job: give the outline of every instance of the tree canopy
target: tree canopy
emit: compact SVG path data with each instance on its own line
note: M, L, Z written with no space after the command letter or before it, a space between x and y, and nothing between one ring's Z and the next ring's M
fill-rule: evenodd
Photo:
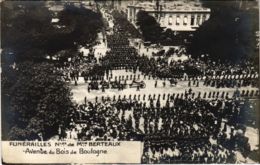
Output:
M68 29L72 29L71 30L70 36L72 41L77 43L78 44L83 45L90 44L95 41L98 32L100 32L102 27L103 27L103 23L101 14L85 8L81 6L77 7L73 5L65 5L65 6L64 10L60 12L58 16L60 20L60 25L65 25Z
M160 26L160 25L153 16L150 15L146 12L142 10L140 10L137 14L137 23L136 23L139 27L145 40L148 41L155 42L159 42L162 34L163 30Z
M259 18L257 13L258 11L251 7L249 8L243 7L241 9L241 4L234 1L222 2L224 1L203 1L203 5L207 7L211 8L211 15L210 19L200 26L196 32L195 31L194 36L192 39L191 44L187 45L188 51L193 57L197 57L203 54L209 54L210 58L217 61L227 61L237 63L241 61L241 59L246 59L254 56L256 51L256 38L255 33L258 29L258 22Z
M3 59L2 63L7 63L20 62L29 60L38 62L44 60L47 55L53 55L62 50L69 49L75 50L79 44L80 45L90 44L96 39L97 33L103 26L101 15L89 9L82 7L77 7L72 4L66 5L62 11L58 13L58 17L59 21L55 27L51 20L54 18L54 13L47 8L44 2L28 2L24 1L20 2L14 2L6 1L2 3L2 27L1 31L2 37ZM12 57L9 55L12 54Z
M32 2L20 1L5 1L1 3L2 15L2 27L1 31L2 37L2 73L1 77L2 101L2 115L4 116L2 121L3 129L3 138L10 140L32 140L40 138L39 133L46 140L57 133L59 127L67 127L69 120L69 116L73 113L74 105L71 100L71 93L69 88L62 78L62 73L60 73L50 61L46 60L47 56L58 55L62 62L67 57L77 53L77 49L78 45L92 44L95 40L97 35L103 25L101 14L81 6L77 7L72 4L65 5L64 9L56 15L50 10L46 6L45 2L39 1ZM57 23L52 22L52 18L59 18Z
M40 49L42 42L42 37L46 35L50 35L49 33L51 29L51 14L49 10L45 7L43 2L10 2L6 1L2 3L2 19L1 26L2 24L1 32L2 36L1 37L3 52L3 62L14 62L12 61L8 61L10 54L8 53L13 53L13 60L17 62L18 61L28 59L40 58L44 55L45 51Z
M61 78L61 74L57 71L55 69L53 65L47 63L35 64L31 62L26 62L18 65L19 69L14 71L16 75L16 79L11 88L5 88L5 90L2 94L9 98L9 104L4 104L3 111L10 111L5 114L9 114L7 121L9 124L9 136L10 140L31 140L39 138L39 133L42 134L43 138L47 139L56 134L60 125L64 127L68 125L69 115L71 115L73 108L73 104L71 101L71 95L70 90L65 83Z

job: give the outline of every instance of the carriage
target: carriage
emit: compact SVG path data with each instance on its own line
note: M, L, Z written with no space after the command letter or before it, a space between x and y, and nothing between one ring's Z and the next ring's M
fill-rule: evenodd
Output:
M177 83L177 80L173 78L172 78L169 80L171 85L175 85L176 87Z
M126 84L123 84L117 81L112 81L114 82L110 82L111 88L114 89L122 89L126 88Z
M109 82L105 81L101 81L100 84L100 85L106 89L109 89L110 85Z
M145 85L144 81L136 82L138 81L133 81L130 85L129 83L129 87L132 88L136 87L136 88L140 87L138 88L145 88L146 87L146 83Z
M92 80L89 84L89 88L93 90L99 90L99 84L97 82L93 81Z

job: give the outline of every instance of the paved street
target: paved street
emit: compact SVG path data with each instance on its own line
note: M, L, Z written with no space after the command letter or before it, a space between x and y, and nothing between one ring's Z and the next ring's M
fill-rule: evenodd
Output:
M166 83L165 87L163 87L163 80L157 80L157 88L155 88L155 82L156 80L151 78L149 81L147 76L145 80L143 75L141 75L139 80L136 81L144 81L146 85L145 89L141 89L138 92L136 88L131 88L127 87L127 88L123 90L113 89L107 89L103 93L101 89L97 90L90 90L92 91L88 92L88 87L87 89L88 83L85 83L83 78L81 76L79 81L78 82L78 86L74 86L74 82L71 82L71 86L73 95L73 99L78 103L82 103L83 101L86 96L88 100L93 101L96 97L101 98L102 96L107 97L107 96L111 97L116 96L116 99L120 94L122 98L124 95L129 96L131 93L132 97L134 95L141 95L141 99L142 99L144 94L146 95L146 99L148 99L148 95L150 94L152 95L157 94L155 95L161 94L159 95L167 94L165 95L176 93L183 93L190 88L196 93L195 96L200 92L202 93L201 97L202 97L204 92L215 92L219 91L220 93L224 91L229 93L229 96L232 97L234 91L236 91L236 88L218 88L206 86L203 86L203 81L201 80L199 84L199 87L194 86L196 85L191 85L191 87L188 87L188 81L179 81L177 85L170 85L170 81L165 81ZM115 76L119 77L120 76L127 76L134 75L134 73L129 71L127 72L124 70L117 70L113 71L113 76L111 80L113 81ZM241 91L250 89L254 90L258 90L257 88L249 87L242 87L238 89ZM136 72L136 77L141 74L140 72ZM129 80L128 79L127 84L129 84L133 81Z

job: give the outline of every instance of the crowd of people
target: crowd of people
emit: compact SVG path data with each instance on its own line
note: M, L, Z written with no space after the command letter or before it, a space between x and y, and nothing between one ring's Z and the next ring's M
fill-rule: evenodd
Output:
M137 58L138 56L137 52L135 48L129 46L129 42L125 35L121 34L114 34L112 35L107 37L108 41L108 46L110 49L102 59L101 57L101 64L111 69L115 68L116 67L129 67L135 65L136 65Z
M122 32L123 32L128 36L134 38L141 38L141 35L139 31L135 28L133 24L132 24L127 20L126 15L125 15L121 12L117 10L113 10L111 13L112 17L113 16L115 24L118 25L118 29Z
M230 88L241 87L245 87L249 86L256 87L258 86L258 78L252 77L247 77L239 79L232 77L231 76L227 78L223 78L211 79L207 77L206 78L204 81L204 85L218 88L226 88L224 87Z
M235 98L229 99L212 99L192 98L191 94L187 94L184 98L171 95L165 97L159 96L144 100L138 100L138 97L110 98L105 98L100 101L86 102L78 106L78 110L73 116L71 125L71 129L76 129L78 140L136 140L144 142L143 163L155 163L162 162L175 163L179 162L184 163L235 163L234 151L239 151L247 158L250 149L248 138L244 136L245 132L245 124L249 121L253 121L251 103L246 99L239 99Z

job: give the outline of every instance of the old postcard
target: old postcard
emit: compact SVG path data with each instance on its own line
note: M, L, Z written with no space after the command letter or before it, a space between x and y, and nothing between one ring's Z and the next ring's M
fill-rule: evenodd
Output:
M40 1L7 1L1 1L1 104L2 164L42 164L109 163L166 164L259 163L259 27L259 0L253 0L213 0L120 0Z

